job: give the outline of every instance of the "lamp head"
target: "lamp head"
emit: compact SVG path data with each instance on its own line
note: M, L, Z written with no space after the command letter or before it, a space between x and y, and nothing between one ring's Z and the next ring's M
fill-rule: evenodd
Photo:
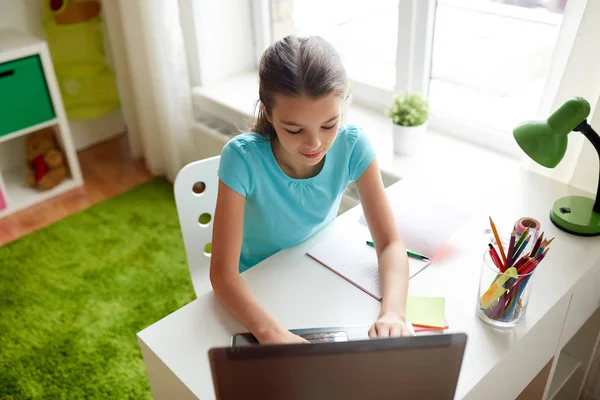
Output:
M559 108L546 120L530 121L524 123L516 127L513 132L514 137L521 148L532 160L545 167L550 168L556 167L566 153L568 141L567 135L579 125L586 120L590 113L590 105L585 99L577 97L571 99L566 102Z

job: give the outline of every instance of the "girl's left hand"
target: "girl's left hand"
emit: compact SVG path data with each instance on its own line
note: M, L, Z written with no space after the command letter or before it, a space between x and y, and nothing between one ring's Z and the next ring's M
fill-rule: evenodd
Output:
M400 318L396 313L389 313L385 314L380 314L376 322L371 327L368 333L370 338L379 338L405 336L414 336L415 334L412 325L403 318Z

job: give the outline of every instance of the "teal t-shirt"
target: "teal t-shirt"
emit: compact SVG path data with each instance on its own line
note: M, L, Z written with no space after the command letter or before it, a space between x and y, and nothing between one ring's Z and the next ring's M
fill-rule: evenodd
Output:
M218 175L222 182L236 192L246 197L243 232L239 269L242 272L281 250L295 245L307 239L333 220L336 216L343 193L350 182L356 181L370 164L374 156L374 151L363 131L354 125L345 125L340 128L333 144L326 154L323 167L317 176L305 179L291 178L283 172L275 160L270 141L256 133L246 133L238 135L228 142L222 150Z

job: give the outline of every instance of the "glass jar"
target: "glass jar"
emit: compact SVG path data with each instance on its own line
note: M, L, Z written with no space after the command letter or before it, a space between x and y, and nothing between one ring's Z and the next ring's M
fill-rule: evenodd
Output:
M509 269L503 273L493 261L489 251L485 251L481 266L476 312L480 319L487 324L500 328L510 328L522 322L525 317L532 286L532 280L535 269L531 273L519 275L514 267Z

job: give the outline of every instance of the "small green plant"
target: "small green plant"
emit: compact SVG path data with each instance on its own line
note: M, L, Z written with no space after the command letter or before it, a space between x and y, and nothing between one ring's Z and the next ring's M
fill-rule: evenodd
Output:
M404 93L401 95L394 95L392 104L386 111L387 116L391 118L393 123L402 126L419 126L423 124L427 121L429 114L429 105L427 100L417 93Z

